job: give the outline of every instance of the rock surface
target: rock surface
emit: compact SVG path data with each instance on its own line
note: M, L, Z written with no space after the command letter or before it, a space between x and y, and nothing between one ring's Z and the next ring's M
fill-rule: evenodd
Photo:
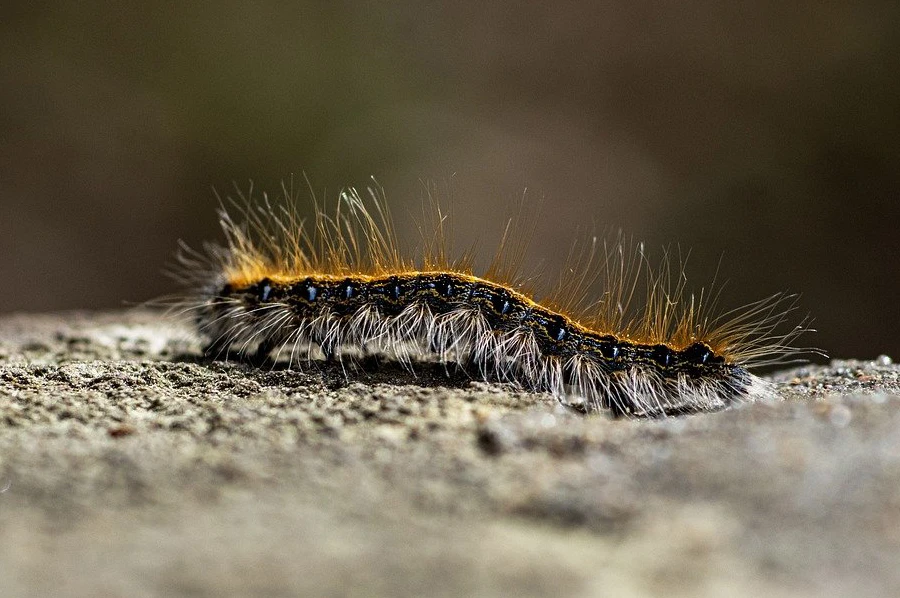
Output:
M424 368L414 376L387 364L346 376L339 366L300 372L202 360L189 332L145 310L125 313L8 316L0 320L0 596L290 595L409 596L494 595L541 596L794 596L900 596L900 368L885 357L873 362L837 361L776 374L783 399L715 413L648 421L577 415L544 397L446 375L442 367Z

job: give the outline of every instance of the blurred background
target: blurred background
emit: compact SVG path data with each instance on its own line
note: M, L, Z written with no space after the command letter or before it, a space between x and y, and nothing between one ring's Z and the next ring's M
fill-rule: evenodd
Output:
M500 228L525 192L529 205L542 204L528 261L554 273L578 230L622 231L655 247L691 248L690 281L699 286L709 282L722 258L723 306L735 306L784 290L801 293L801 311L813 315L818 333L805 339L837 357L900 356L899 260L900 252L900 2L722 2L694 0L656 5L623 1L514 3L466 2L182 2L102 3L89 0L77 3L6 2L0 16L0 312L119 307L178 290L161 272L181 239L194 246L218 237L215 196L250 187L275 193L290 175L301 190L305 172L318 197L334 199L343 186L379 181L402 228L412 240L428 182L436 184L451 209L459 248L476 240L489 258Z

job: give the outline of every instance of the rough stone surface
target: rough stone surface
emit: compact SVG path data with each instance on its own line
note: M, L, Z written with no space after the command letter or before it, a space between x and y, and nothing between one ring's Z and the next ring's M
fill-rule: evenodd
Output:
M900 368L885 357L873 362L835 361L826 367L807 367L776 374L783 400L708 414L648 421L578 415L548 398L446 375L442 367L424 367L414 376L385 363L346 375L339 366L301 372L202 360L189 332L149 312L9 316L0 320L0 596L87 595L309 595L726 596L900 596Z

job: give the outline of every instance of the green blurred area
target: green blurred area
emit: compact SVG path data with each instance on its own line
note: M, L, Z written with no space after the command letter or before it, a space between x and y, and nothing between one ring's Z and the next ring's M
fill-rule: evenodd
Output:
M900 4L883 2L729 4L695 1L662 5L622 2L501 4L478 2L428 3L148 2L132 5L94 2L12 4L0 11L0 279L0 311L113 307L178 290L160 273L181 238L193 245L216 238L215 195L238 187L278 192L283 179L305 188L304 171L318 197L333 199L344 185L366 185L373 175L384 188L402 230L415 239L412 215L420 213L427 182L435 181L452 213L459 247L477 242L489 258L503 223L527 188L528 205L543 204L528 259L548 272L558 269L579 230L622 231L655 246L691 248L691 282L702 286L712 278L723 254L719 279L729 279L722 303L732 307L783 290L799 292L820 333L807 340L836 356L900 355L898 240L900 172Z

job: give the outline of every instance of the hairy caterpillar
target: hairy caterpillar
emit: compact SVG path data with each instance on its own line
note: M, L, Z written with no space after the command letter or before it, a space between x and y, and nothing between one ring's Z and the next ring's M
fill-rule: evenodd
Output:
M422 359L457 364L474 377L513 382L529 390L547 392L566 402L581 401L587 410L608 410L617 415L656 416L718 409L739 401L772 394L768 384L748 371L750 365L779 362L798 351L789 346L803 326L782 334L775 331L794 306L792 296L776 295L714 318L708 312L715 302L708 294L686 295L682 275L673 284L667 262L658 274L648 267L641 248L630 253L621 242L598 257L598 244L576 257L550 293L539 301L524 285L509 256L506 234L490 269L477 276L470 253L457 260L448 259L441 211L415 260L402 255L389 213L378 188L370 188L367 200L353 189L343 191L333 213L316 206L314 221L309 228L290 205L275 207L266 199L254 204L250 197L219 213L226 245L207 245L204 253L181 247L179 276L191 292L179 305L192 313L199 332L208 342L204 353L213 359L230 353L262 360L287 360L290 367L300 367L314 359L353 361L370 354L386 355L411 368ZM647 285L643 309L630 309L639 285ZM588 293L599 279L606 285L599 298L590 302Z

